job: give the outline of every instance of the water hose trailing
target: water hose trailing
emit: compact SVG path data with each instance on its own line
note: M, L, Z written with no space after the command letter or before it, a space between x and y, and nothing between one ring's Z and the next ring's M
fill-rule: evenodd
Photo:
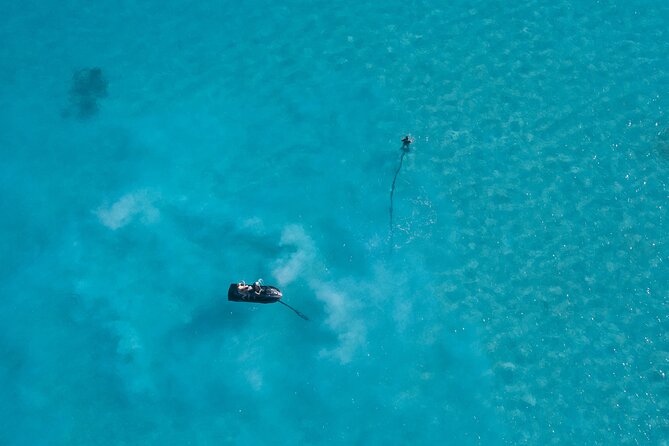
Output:
M280 300L278 302L292 310L300 317L303 319L308 321L309 319L307 316L302 313L291 306Z
M402 151L397 169L396 169L392 183L390 195L389 220L390 239L392 242L393 228L393 201L396 182L399 173L402 167L404 157L409 152L409 148L410 144L415 140L408 135L401 140L403 144L401 149Z
M400 160L393 179L391 189L390 196L389 219L390 229L392 233L393 221L393 199L396 181L398 175L401 169L404 157L408 151L403 151L401 155Z

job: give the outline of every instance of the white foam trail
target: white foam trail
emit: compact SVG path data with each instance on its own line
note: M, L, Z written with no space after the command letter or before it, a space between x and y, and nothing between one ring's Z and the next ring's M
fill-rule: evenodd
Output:
M293 246L298 249L286 258L280 259L275 263L275 267L272 274L277 278L280 285L287 285L294 281L299 275L304 273L310 269L316 256L316 250L313 242L301 226L295 225L290 225L283 229L280 241L280 246Z
M367 330L363 320L358 315L358 303L345 294L337 291L329 284L325 284L310 280L309 284L318 299L324 303L328 317L326 321L327 326L338 334L339 345L333 349L322 349L319 354L323 357L332 357L337 358L343 364L349 363L360 346L365 345Z
M263 376L260 370L255 369L245 371L245 376L247 381L253 390L258 391L262 390L263 384Z
M146 190L141 190L132 193L126 194L110 206L106 208L102 207L98 208L95 213L102 224L112 230L116 230L125 226L134 220L137 216L141 216L141 221L146 224L154 222L158 219L160 214L158 209L153 204L151 198Z
M149 355L144 346L139 333L129 322L117 321L110 324L110 327L114 330L118 337L116 371L121 376L124 384L129 395L140 396L144 398L155 394L156 390L152 375L150 370Z
M280 285L285 286L294 281L298 276L302 277L319 301L323 302L328 316L325 322L328 327L337 334L339 342L338 347L331 349L322 349L319 354L323 357L330 357L338 359L342 363L349 363L359 347L365 344L367 331L364 321L359 314L359 303L341 290L346 288L323 280L321 272L325 270L318 258L318 251L313 241L300 225L290 225L283 229L280 241L280 246L294 247L295 251L283 258L277 259L273 273Z

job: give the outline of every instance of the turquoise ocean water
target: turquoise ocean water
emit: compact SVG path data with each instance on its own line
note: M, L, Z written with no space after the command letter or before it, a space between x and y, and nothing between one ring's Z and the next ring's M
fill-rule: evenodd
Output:
M366 2L128 2L3 2L0 29L0 445L28 445L481 444L663 445L669 442L669 3L657 1L599 2ZM284 300L310 316L307 323L279 305L251 305L226 302L228 283L260 278L283 289ZM70 94L75 71L100 67L108 89L89 116L79 116ZM395 182L393 223L388 222L390 189L406 132L416 137Z

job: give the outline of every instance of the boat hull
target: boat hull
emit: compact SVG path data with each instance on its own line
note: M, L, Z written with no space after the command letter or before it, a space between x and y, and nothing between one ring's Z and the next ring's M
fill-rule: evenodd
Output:
M282 293L278 288L271 286L261 286L260 294L252 291L243 291L238 289L238 284L234 283L230 285L228 292L228 301L243 302L261 303L265 304L278 302L282 297Z

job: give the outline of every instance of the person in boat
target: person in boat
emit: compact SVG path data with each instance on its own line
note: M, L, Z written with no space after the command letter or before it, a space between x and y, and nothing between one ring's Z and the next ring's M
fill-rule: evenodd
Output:
M244 281L237 283L237 287L240 292L249 292L253 291L254 293L258 295L260 294L262 290L260 281L256 281L253 285L247 285Z
M402 150L406 152L410 151L409 150L410 145L414 142L414 139L409 135L405 135L405 136L402 140L403 145L402 146Z
M253 288L252 286L248 285L247 286L243 280L242 282L238 283L237 287L240 292L250 292Z

